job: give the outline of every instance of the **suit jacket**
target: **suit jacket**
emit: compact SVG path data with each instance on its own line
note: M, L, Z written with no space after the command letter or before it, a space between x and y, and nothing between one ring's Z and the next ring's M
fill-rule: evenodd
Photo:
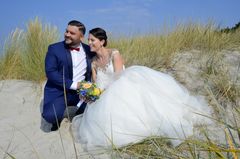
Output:
M72 82L73 76L73 70L71 54L67 45L63 41L51 45L48 47L48 51L46 55L45 62L45 70L47 78L47 82L44 89L44 102L42 115L48 122L52 123L56 123L56 119L60 121L62 119L64 111L65 111L66 105L76 105L79 101L79 97L75 90L70 90L70 86L72 85L73 81ZM92 72L91 71L91 60L94 55L94 53L90 51L90 49L88 45L82 43L82 46L86 54L87 70L85 76L85 80L90 81ZM64 86L66 89L67 101L65 101L64 94Z

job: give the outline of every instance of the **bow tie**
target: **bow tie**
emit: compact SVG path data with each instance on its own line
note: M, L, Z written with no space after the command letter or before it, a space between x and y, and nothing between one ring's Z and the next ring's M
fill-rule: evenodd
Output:
M73 48L71 47L69 48L72 52L73 50L80 51L80 48Z

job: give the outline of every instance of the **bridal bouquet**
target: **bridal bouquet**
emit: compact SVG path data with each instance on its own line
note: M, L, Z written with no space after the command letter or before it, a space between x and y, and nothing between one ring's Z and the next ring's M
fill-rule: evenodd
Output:
M93 102L97 100L97 98L98 100L102 92L102 90L95 85L97 84L87 81L82 81L80 84L80 88L77 90L79 95L85 99L86 101L90 101Z

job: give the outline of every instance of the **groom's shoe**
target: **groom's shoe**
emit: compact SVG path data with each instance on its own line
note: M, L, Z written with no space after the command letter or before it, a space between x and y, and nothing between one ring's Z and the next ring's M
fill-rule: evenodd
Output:
M58 130L61 124L62 120L60 122L60 120L56 123L52 124L51 131L55 131Z
M58 124L52 124L51 131L55 131L58 130L59 126L58 128Z

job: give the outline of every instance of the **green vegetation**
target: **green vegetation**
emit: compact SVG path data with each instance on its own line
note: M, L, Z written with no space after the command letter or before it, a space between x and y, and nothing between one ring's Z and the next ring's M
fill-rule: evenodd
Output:
M240 157L240 93L240 83L239 79L240 61L240 28L236 27L231 31L226 31L220 30L212 23L204 25L190 23L177 26L176 29L170 32L149 34L143 36L116 38L110 39L109 43L109 47L119 49L125 60L126 66L135 65L144 65L159 70L170 73L185 85L189 82L182 80L177 65L179 62L184 61L185 55L190 55L194 64L196 64L198 69L192 77L197 79L202 82L201 89L189 89L196 94L204 94L213 110L213 115L209 118L213 121L214 125L211 129L200 126L196 126L196 133L190 138L183 139L183 143L174 148L167 138L163 137L150 137L139 143L127 146L117 150L116 152L121 157L126 155L135 158L179 158L183 159L192 158L196 159L203 158L215 159L216 158L222 158L235 159ZM17 29L11 34L4 47L4 52L0 60L0 80L11 79L21 79L39 82L45 80L44 67L44 58L49 44L59 40L59 34L56 28L49 25L44 25L37 19L30 21L27 25L27 31ZM184 65L190 67L189 62L185 62ZM234 57L230 59L226 62L226 57ZM217 136L221 138L221 142L216 139ZM179 61L176 57L181 57Z
M234 32L240 28L240 23L239 21L236 25L235 23L235 26L230 28L228 27L220 30L220 32L226 32L224 33Z

